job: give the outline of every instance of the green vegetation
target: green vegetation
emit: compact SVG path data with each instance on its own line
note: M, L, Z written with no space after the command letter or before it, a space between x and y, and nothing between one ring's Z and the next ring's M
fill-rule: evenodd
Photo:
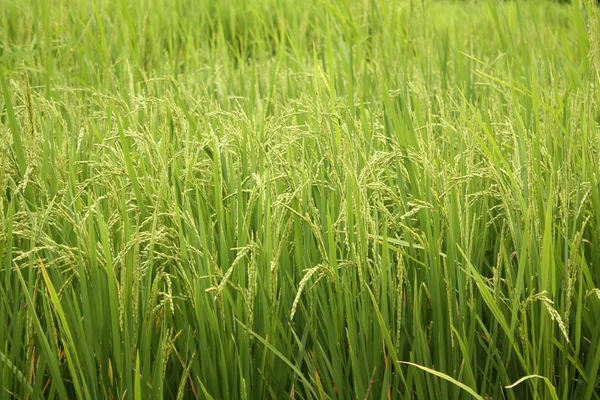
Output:
M30 399L401 399L600 399L600 29L595 0L575 0L568 4L532 1L254 0L3 0L0 9L0 398Z

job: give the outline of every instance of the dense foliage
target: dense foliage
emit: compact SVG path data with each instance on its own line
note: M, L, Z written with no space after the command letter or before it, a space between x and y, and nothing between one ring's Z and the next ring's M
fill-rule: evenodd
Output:
M556 2L459 2L368 0L5 0L0 5L0 398L111 399L205 398L210 399L452 399L465 398L600 399L600 34L595 0Z

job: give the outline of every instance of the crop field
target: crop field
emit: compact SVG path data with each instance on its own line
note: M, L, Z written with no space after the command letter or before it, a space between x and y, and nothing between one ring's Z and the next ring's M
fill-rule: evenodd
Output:
M361 399L600 399L600 16L595 0L565 2L512 0L0 0L0 399Z

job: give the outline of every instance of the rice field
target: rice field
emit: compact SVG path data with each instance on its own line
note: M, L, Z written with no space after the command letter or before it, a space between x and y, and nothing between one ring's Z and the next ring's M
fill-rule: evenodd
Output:
M550 1L444 0L0 0L0 399L501 399L600 399L600 21L595 0Z

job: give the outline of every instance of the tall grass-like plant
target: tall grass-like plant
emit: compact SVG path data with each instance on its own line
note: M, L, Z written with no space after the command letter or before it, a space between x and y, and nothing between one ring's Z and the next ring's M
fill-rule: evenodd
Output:
M95 399L286 399L600 399L600 38L598 12L593 1L574 1L569 4L533 1L249 0L91 0L0 0L0 398Z

